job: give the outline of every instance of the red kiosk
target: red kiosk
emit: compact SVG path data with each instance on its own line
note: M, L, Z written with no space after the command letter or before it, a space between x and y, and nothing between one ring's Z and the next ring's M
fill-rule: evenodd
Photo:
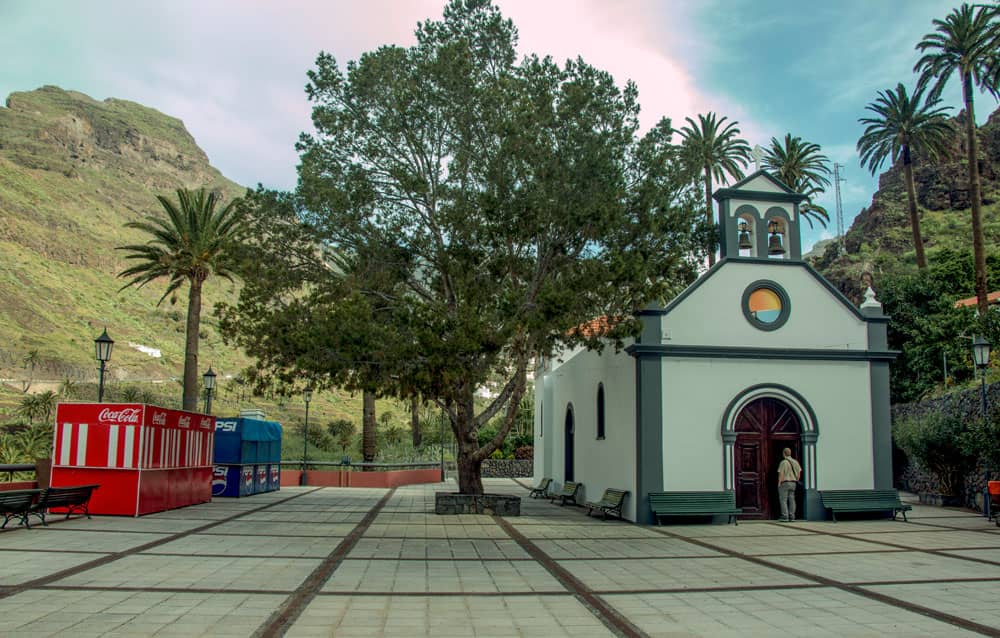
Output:
M89 507L91 513L136 516L211 501L211 493L215 420L212 416L139 404L58 404L53 445L51 486L101 484L93 494Z

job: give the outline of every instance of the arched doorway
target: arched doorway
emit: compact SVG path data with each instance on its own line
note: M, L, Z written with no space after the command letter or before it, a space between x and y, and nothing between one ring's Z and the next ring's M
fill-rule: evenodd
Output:
M801 436L802 428L796 412L784 401L771 397L762 397L749 402L737 415L734 425L736 436L734 453L736 498L737 506L743 508L743 518L771 519L780 516L780 507L777 494L777 468L782 456L783 447L791 448L793 457L803 464L802 455ZM803 512L800 492L796 509L799 513Z
M571 403L567 408L565 420L564 459L564 481L574 481L574 417Z

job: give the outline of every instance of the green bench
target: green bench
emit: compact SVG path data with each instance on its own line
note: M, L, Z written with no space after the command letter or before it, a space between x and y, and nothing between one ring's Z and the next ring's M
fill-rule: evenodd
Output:
M671 517L711 515L727 515L730 522L738 525L736 518L742 512L742 508L736 507L734 491L683 491L679 492L653 492L648 495L650 509L660 525L663 517Z
M609 513L622 519L622 508L625 497L630 492L623 490L608 488L605 491L600 501L586 503L588 510L587 515L590 516L592 512L596 509L601 511L605 520Z
M553 493L550 498L550 502L555 502L558 498L560 506L565 505L568 501L577 506L576 495L581 485L581 484L571 481L564 482L561 492Z
M0 491L0 513L4 518L3 524L0 525L0 529L5 528L8 522L13 519L19 520L24 525L30 529L28 516L42 491L39 489L28 489L26 490L20 490Z
M898 491L894 489L880 489L878 490L826 490L820 492L824 508L830 509L834 523L838 512L860 512L883 511L892 513L892 519L895 520L897 512L902 514L905 523L907 521L905 513L913 508L909 505L902 503L899 498Z
M50 487L43 490L37 501L31 508L28 514L38 517L42 522L43 526L48 526L45 518L49 508L65 508L67 520L71 514L79 512L84 514L87 518L91 518L89 511L89 503L93 490L99 488L98 484L61 487Z
M538 486L531 488L529 495L530 498L549 498L549 488L552 482L552 478L543 478Z

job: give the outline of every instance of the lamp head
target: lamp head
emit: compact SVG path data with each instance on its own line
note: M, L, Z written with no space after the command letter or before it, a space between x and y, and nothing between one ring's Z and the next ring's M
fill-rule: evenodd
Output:
M97 361L106 362L110 360L112 349L115 342L109 337L105 328L101 335L94 340Z
M211 367L203 374L203 379L204 387L208 390L214 390L216 383L216 378L217 376Z

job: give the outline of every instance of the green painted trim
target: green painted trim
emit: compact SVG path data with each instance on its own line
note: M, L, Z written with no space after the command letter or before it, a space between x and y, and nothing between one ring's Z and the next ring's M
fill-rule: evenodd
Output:
M662 384L663 366L659 358L636 358L636 375L635 396L636 400L635 473L635 521L641 524L652 524L656 522L649 507L648 493L663 491L664 474L663 453L663 403ZM661 339L659 319L646 319L644 323L644 334L658 343Z
M901 352L892 350L878 351L841 349L843 350L744 347L663 345L634 344L625 348L626 352L635 358L703 358L820 361L880 361L887 362L895 360Z
M727 425L730 421L730 416L737 405L747 396L760 390L767 390L772 389L794 397L806 409L808 418L812 421L813 430L800 430L800 436L811 435L813 444L819 433L819 423L815 413L809 402L799 393L791 387L780 384L764 383L748 387L738 393L727 406L722 417L721 428L722 435L725 442L727 434L731 434L734 443L737 434L732 430L727 430Z
M740 190L733 188L723 188L718 190L713 194L713 198L717 201L721 201L725 199L734 199L757 200L768 202L777 202L798 203L807 199L806 196L799 194L776 192L760 191Z
M762 279L753 282L746 287L742 296L741 305L742 312L749 323L756 328L763 331L773 331L782 327L787 321L790 315L791 306L790 297L781 285L771 280ZM775 321L768 323L759 320L753 316L749 309L749 297L759 289L768 289L775 293L779 298L781 305L779 315Z

